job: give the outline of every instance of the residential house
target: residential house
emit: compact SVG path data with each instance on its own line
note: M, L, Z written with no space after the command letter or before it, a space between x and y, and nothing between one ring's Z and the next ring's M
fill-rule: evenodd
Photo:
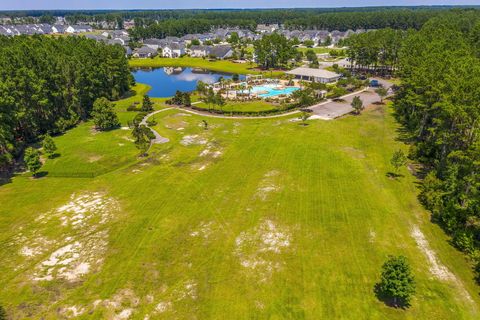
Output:
M157 50L160 48L162 48L168 44L165 42L167 41L154 38L152 39L147 39L143 41L143 43L144 45L156 50Z
M227 45L221 45L217 46L210 46L208 49L208 56L217 58L218 59L224 59L228 58L232 56L234 52L231 46Z
M167 45L162 48L163 50L163 54L162 52L163 57L174 58L179 57L186 53L185 46L182 44L176 43L172 43L168 45Z
M187 53L191 55L189 56L196 57L206 57L208 54L208 46L198 45L194 45L187 49Z
M146 46L144 46L140 48L134 50L132 56L138 58L149 58L157 55L157 50L151 48Z

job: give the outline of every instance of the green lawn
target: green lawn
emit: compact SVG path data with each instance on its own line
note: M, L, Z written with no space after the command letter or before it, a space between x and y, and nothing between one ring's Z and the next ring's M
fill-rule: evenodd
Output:
M320 54L324 53L328 53L333 50L341 50L337 48L319 47L308 48L306 47L298 47L296 48L298 51L305 52L309 50L313 50L315 53Z
M150 86L142 83L138 83L132 87L129 97L115 102L116 110L120 121L123 126L126 126L135 116L137 112L127 111L128 107L135 103L139 103L136 106L141 107L143 96L147 94L151 88ZM166 107L165 102L168 98L151 98L152 103L153 102L155 110L161 109Z
M260 100L258 101L244 101L246 102L238 101L229 101L220 109L226 112L238 111L245 112L260 112L274 110L278 110L279 106ZM213 105L210 106L203 102L195 104L195 107L202 108L207 110L209 109L220 110L219 106Z
M123 130L91 135L88 122L56 139L61 156L44 164L47 171L89 166L87 155L93 150L104 157L101 166L107 173L93 178L67 178L48 175L37 180L22 174L0 188L0 302L14 319L61 319L75 314L83 319L215 319L478 319L478 288L474 285L470 268L461 255L449 245L443 232L429 221L429 216L417 201L415 180L406 169L400 170L404 177L394 180L385 175L391 170L389 161L393 151L404 146L396 140L396 127L390 110L380 108L333 121L310 120L306 127L291 118L233 120L202 117L171 109L156 115L156 130L171 142L153 147L147 159L136 159L132 142L122 140ZM417 283L417 293L409 310L391 309L375 297L372 289L378 280L381 266L388 254L404 254L410 259ZM454 272L457 280L439 280L430 273L428 259L410 234L415 225L419 227L440 262ZM202 119L208 121L208 131L203 128Z
M129 65L132 67L166 67L170 66L179 67L187 67L202 68L214 71L223 72L242 74L259 74L263 72L254 69L256 65L237 63L227 60L221 60L211 61L207 59L187 57L177 58L168 58L156 57L152 59L147 59L133 58L129 60ZM277 76L283 74L283 72L277 71L272 72L268 71L267 74Z

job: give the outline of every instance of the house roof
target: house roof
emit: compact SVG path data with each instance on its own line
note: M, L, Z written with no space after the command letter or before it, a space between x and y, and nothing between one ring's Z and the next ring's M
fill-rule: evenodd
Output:
M208 53L210 55L212 55L219 58L222 58L227 55L228 52L232 49L231 46L213 46L209 48Z
M153 39L147 39L143 41L144 44L153 45L159 45L159 46L163 44L165 44L165 40L161 40L156 38L151 38Z
M135 50L136 53L146 54L150 53L153 54L158 52L155 49L145 46L142 47Z
M202 45L194 45L190 47L191 52L192 51L199 50L207 50L207 47Z
M182 44L176 43L170 43L172 44L165 46L173 50L182 50L186 47Z
M340 74L335 73L327 70L321 69L308 68L304 67L300 67L286 72L286 74L296 75L301 76L314 77L318 78L331 79L340 77Z

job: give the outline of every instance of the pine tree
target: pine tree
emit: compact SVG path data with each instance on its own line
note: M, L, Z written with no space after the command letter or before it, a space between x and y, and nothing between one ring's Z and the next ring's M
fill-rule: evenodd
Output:
M35 177L42 165L41 161L40 160L40 155L39 151L30 147L25 150L24 159L25 164L27 168L33 175Z
M382 267L381 279L379 286L382 293L386 296L393 299L394 306L409 306L411 299L415 292L415 283L413 274L412 274L408 260L403 256L389 256L388 260L384 263Z
M145 112L153 111L153 104L149 96L148 95L144 95L143 97L143 101L141 110Z
M46 135L44 138L42 145L44 151L48 158L52 158L55 154L55 150L56 152L57 148L51 136L50 135Z

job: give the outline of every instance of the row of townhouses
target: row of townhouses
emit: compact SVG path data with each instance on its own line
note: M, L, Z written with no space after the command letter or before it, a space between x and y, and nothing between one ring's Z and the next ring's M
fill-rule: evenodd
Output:
M54 25L46 24L25 24L23 25L0 25L0 35L10 36L23 35L46 34L74 34L88 32L92 32L92 27L85 25L62 25L58 24Z

